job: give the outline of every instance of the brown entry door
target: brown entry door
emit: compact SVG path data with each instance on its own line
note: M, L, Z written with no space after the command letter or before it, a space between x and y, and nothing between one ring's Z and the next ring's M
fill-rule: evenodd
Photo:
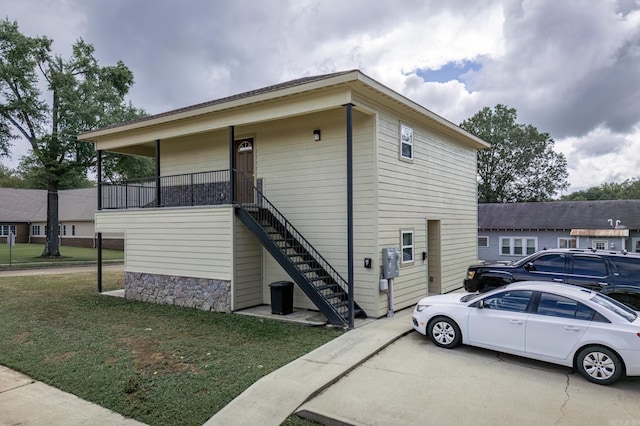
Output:
M235 201L241 203L249 203L253 202L254 196L253 192L254 170L254 141L252 137L246 139L236 140L234 143L235 154L234 169L238 172L235 179Z

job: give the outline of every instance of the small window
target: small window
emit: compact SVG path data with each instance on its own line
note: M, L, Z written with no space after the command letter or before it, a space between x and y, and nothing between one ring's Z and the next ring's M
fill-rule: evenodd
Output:
M598 250L606 250L608 247L608 241L606 240L594 240L592 244L592 248Z
M39 236L40 234L41 229L40 225L32 225L31 234L34 236Z
M67 234L67 226L65 225L63 225L62 230L63 228L63 233L62 235L66 236Z
M414 234L412 229L407 231L401 231L401 240L402 262L403 264L410 263L414 261Z
M401 159L413 160L413 128L403 124L400 124L400 151Z
M489 238L485 236L479 236L478 239L478 247L489 247Z
M76 235L76 229L75 225L71 225L71 235L74 236Z
M238 147L238 151L239 153L246 152L250 152L253 150L253 146L251 141L249 140L245 140L240 143Z
M567 249L576 248L577 246L577 239L575 238L558 238L558 248Z

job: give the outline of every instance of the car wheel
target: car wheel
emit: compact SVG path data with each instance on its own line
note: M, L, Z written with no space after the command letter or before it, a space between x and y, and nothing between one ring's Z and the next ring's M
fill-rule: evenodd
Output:
M435 345L440 347L449 349L458 346L461 342L461 333L459 327L452 319L445 317L435 317L428 325L428 335Z
M594 383L605 385L611 385L620 379L623 374L624 367L619 357L612 351L606 347L598 346L590 346L581 350L578 355L576 362L578 370L584 378Z

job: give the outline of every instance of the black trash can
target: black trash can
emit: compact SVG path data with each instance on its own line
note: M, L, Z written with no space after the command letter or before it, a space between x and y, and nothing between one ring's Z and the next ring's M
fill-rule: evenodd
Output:
M272 314L285 315L289 314L293 312L293 291L294 285L292 282L284 281L270 283L271 301L271 308Z

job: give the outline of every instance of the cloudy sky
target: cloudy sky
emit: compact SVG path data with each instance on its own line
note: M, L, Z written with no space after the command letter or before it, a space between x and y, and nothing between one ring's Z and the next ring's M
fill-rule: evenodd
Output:
M66 57L79 36L94 45L101 65L110 65L121 59L133 71L136 82L129 96L134 105L153 114L305 76L358 68L367 75L457 124L485 107L503 103L518 110L518 122L533 125L556 140L555 150L565 153L569 167L570 192L640 176L640 0L374 0L13 0L4 2L1 13L19 23L21 31L29 36L46 35L54 40L54 50ZM14 161L1 160L13 167L22 150L14 149Z

